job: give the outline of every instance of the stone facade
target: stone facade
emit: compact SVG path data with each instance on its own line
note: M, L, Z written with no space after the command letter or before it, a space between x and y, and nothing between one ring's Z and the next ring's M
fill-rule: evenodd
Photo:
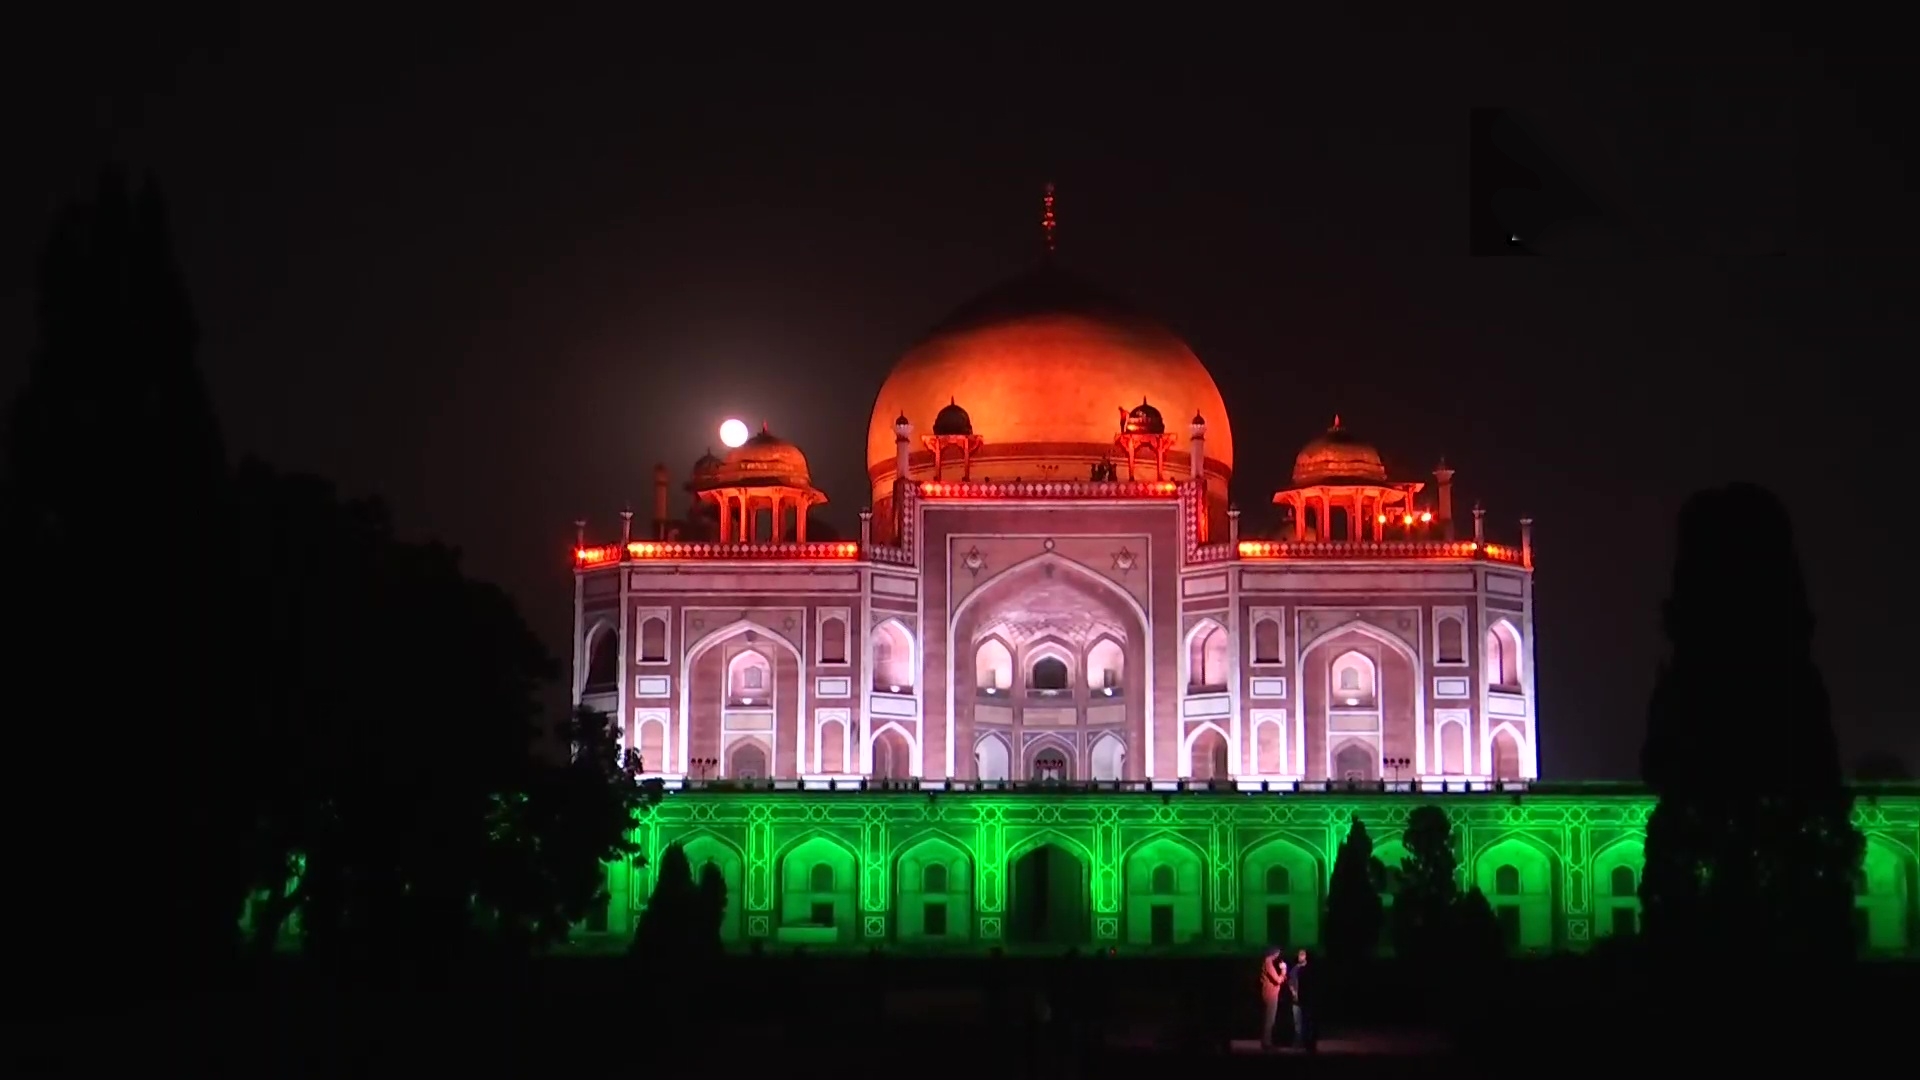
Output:
M1468 786L1536 779L1531 552L1474 541L1199 542L1207 495L1198 481L1153 483L924 483L902 490L903 546L845 543L640 543L583 550L577 581L575 699L612 713L651 774L680 779L1237 780L1249 782L1419 780Z

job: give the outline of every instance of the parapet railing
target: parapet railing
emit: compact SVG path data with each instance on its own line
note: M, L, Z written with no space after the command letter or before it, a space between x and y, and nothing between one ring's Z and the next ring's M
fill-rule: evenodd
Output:
M682 777L649 776L670 791L726 793L771 793L996 794L1052 795L1297 794L1374 795L1388 793L1467 794L1512 794L1543 791L1540 785L1526 781L1444 780L1320 781L1244 778L1228 780L1000 781L944 779L914 779L898 780L850 777L819 777L771 779L706 779ZM1644 790L1632 785L1616 785L1622 795ZM1581 787L1581 794L1595 794L1591 788Z

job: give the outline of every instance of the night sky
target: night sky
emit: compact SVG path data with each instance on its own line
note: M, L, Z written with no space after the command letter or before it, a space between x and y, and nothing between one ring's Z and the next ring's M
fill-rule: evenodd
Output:
M1040 185L1059 184L1062 262L1157 313L1189 341L1222 387L1236 435L1235 499L1258 521L1296 451L1338 412L1402 474L1423 477L1443 453L1458 470L1457 499L1485 501L1492 539L1517 539L1517 517L1535 515L1543 773L1551 778L1631 776L1656 668L1673 517L1689 490L1738 478L1772 485L1793 509L1820 625L1818 647L1847 757L1889 749L1920 765L1920 727L1907 694L1915 568L1896 532L1914 517L1906 394L1920 338L1915 310L1919 167L1890 56L1778 38L1579 46L1533 23L1500 38L1429 25L1383 40L1304 28L1006 33L738 37L624 15L566 19L529 6L496 24L396 16L304 26L226 21L17 26L0 56L10 150L0 176L0 392L16 389L31 342L32 260L60 200L84 190L109 157L152 171L164 184L204 333L201 357L233 447L388 498L405 533L457 542L474 572L506 584L559 652L569 623L572 520L612 538L623 501L647 516L653 463L684 472L728 414L766 422L807 450L831 520L851 533L866 490L861 460L872 399L894 359L951 307L1035 262ZM1469 258L1469 111L1477 105L1516 109L1577 180L1599 214L1532 241L1550 257Z

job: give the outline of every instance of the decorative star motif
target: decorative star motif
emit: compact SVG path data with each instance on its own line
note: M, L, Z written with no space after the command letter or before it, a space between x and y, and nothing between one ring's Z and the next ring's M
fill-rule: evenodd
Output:
M1112 567L1124 574L1130 572L1136 565L1136 555L1123 545L1118 551L1112 553Z
M784 619L783 626L784 629L790 632L795 628L796 620L790 616Z
M704 618L696 617L691 620L691 625L694 630L704 630Z
M985 556L974 546L969 549L963 557L963 565L973 577L977 577L978 573L986 566Z

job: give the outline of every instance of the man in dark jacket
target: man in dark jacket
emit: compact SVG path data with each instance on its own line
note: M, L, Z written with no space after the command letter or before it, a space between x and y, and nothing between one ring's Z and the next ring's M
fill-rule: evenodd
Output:
M1294 1045L1298 1048L1311 1051L1316 1047L1317 1035L1313 1011L1315 1000L1312 988L1313 974L1309 969L1308 950L1300 948L1295 962L1287 972L1287 985L1292 1014Z

